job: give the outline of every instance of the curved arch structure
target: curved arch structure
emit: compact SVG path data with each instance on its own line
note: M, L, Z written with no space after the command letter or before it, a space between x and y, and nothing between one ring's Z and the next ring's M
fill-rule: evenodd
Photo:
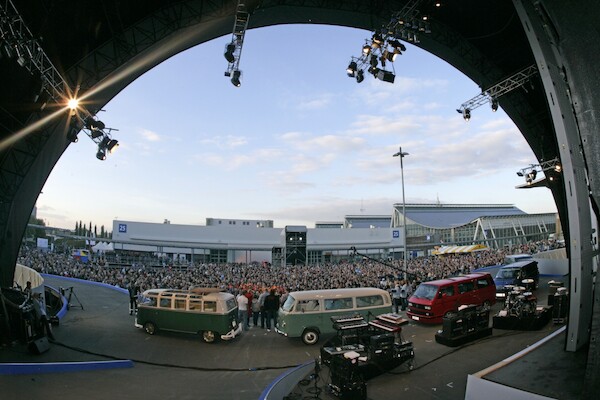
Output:
M502 107L519 128L540 162L559 157L563 166L563 178L547 183L556 201L568 245L570 264L571 303L567 349L578 350L590 340L589 323L593 320L591 336L598 337L600 315L592 297L592 272L591 218L597 216L600 187L600 146L598 117L600 80L597 74L600 55L600 35L595 27L600 15L596 2L592 0L486 0L451 1L437 9L431 0L311 0L250 0L245 2L250 14L248 29L278 24L328 24L375 30L388 23L392 13L411 3L430 14L431 34L421 36L419 46L445 60L467 75L484 90L528 66L536 65L539 73L530 79L531 86L516 89L497 99ZM137 77L166 59L188 48L230 33L237 6L236 0L180 1L138 0L65 3L28 0L16 3L19 13L34 38L43 37L42 49L68 84L65 93L75 92L85 100L85 107L93 115ZM67 137L69 114L62 104L43 107L36 95L40 92L40 80L18 64L14 58L5 54L0 60L0 249L0 286L11 286L20 242L36 200L52 169L70 143ZM596 374L600 352L591 341L588 374ZM586 379L599 385L600 379ZM2 47L10 43L2 38ZM3 33L8 24L2 21Z

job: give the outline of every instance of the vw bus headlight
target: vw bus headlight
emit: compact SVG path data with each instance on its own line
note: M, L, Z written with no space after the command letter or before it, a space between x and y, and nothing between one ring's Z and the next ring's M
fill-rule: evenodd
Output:
M424 306L424 309L427 310L431 310L431 306Z
M410 307L414 306L414 304L410 302L409 301L408 306L412 306Z

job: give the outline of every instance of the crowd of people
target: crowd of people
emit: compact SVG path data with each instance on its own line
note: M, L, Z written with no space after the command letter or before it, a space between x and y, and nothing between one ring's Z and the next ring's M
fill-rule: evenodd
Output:
M153 288L166 288L187 289L191 287L218 287L237 295L243 290L259 292L265 288L274 288L280 293L302 290L354 287L377 287L391 290L399 279L404 278L404 271L411 284L470 272L476 269L501 263L507 254L535 252L540 249L546 249L551 244L546 242L538 242L522 245L517 247L482 251L464 254L451 254L440 256L420 257L408 260L407 269L403 269L403 260L379 261L364 257L359 260L311 265L275 266L267 263L253 264L227 263L223 264L203 263L191 263L185 268L159 267L148 267L144 265L124 266L111 266L93 259L87 262L75 259L71 254L46 252L34 248L22 247L18 262L39 272L100 282L123 288L135 285L141 292Z

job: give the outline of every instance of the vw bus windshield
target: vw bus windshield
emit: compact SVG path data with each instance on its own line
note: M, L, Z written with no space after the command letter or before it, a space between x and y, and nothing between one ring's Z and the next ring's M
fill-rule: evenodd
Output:
M414 297L422 299L433 300L438 290L438 286L427 284L421 283L417 288L413 295Z
M237 307L237 303L234 297L230 297L232 298L227 299L226 304L227 308L227 312L228 312L236 308Z
M517 269L507 268L503 268L498 271L496 277L498 279L511 279L516 278L519 270Z
M295 299L290 295L289 294L285 302L282 307L282 310L286 312L290 312L293 308L294 302L295 304Z

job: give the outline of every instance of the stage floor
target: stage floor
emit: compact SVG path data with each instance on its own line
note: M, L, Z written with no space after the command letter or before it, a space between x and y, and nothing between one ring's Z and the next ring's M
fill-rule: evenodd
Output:
M22 345L0 348L0 363L48 363L133 360L133 367L87 371L14 375L0 375L0 387L7 398L59 398L63 400L90 398L203 399L258 399L265 388L285 371L318 357L323 339L316 346L306 346L298 339L288 339L276 333L253 327L233 341L207 344L194 335L163 333L151 336L133 326L134 318L128 314L128 295L115 290L79 281L67 281L57 277L48 277L46 284L55 288L72 286L84 309L72 307L54 330L56 341L50 344L50 350L39 355L32 354ZM451 348L435 342L435 334L442 325L428 326L412 323L403 328L404 338L413 342L415 353L414 370L410 371L403 365L367 382L367 398L373 400L387 400L406 396L412 399L464 399L467 377L526 348L559 328L551 322L538 331L505 331L494 329L492 335L461 347ZM494 380L512 386L549 396L545 391L561 394L561 399L578 399L583 376L575 371L569 374L570 381L563 383L558 370L570 369L573 362L580 366L582 356L578 353L564 353L564 333L550 343L552 358L540 353L525 357L516 365L493 376ZM290 398L313 396L315 383L313 379L306 385L297 385ZM335 398L327 393L328 371L325 367L319 374L317 385L321 390L321 398ZM541 282L538 297L545 304L547 279ZM539 384L539 374L545 370L551 372L544 384ZM560 385L560 392L547 386ZM494 305L492 315L500 309L499 305Z

